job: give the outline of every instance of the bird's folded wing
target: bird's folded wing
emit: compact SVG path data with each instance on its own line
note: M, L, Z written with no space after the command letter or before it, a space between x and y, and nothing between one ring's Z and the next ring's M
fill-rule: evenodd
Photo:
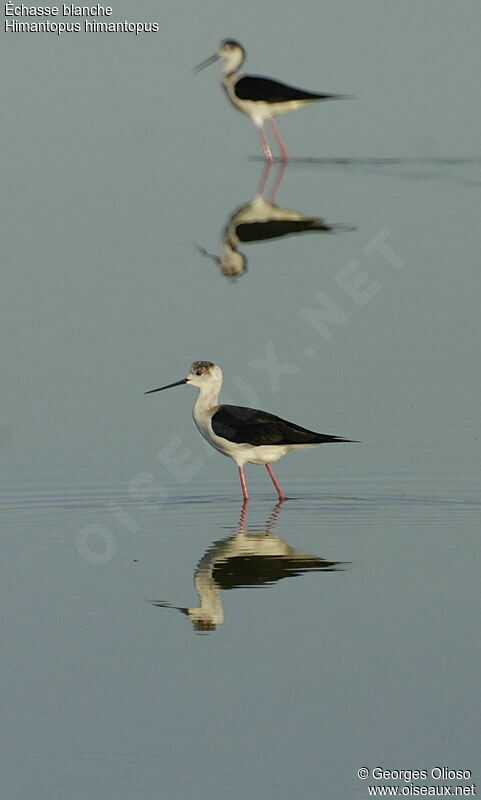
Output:
M269 413L249 408L222 404L212 417L212 428L215 434L232 442L249 444L254 446L265 445L314 444L327 442L346 441L340 437L316 433Z
M242 100L263 101L272 103L279 102L284 102L292 100L311 100L334 99L337 95L315 93L293 87L277 81L259 76L251 75L240 78L235 85L235 93L238 98Z

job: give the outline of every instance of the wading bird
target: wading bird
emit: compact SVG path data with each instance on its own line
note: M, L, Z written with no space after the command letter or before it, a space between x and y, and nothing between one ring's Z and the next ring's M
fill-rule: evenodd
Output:
M346 98L346 95L315 93L290 86L272 79L255 75L242 75L239 70L246 58L246 51L240 43L234 40L227 39L221 43L216 54L207 59L194 68L197 72L220 59L224 62L222 68L222 84L229 99L236 109L248 115L258 130L265 160L272 162L273 156L264 129L264 124L267 119L270 124L279 149L281 161L287 162L289 158L286 148L274 121L274 117L280 114L296 110L313 102Z
M194 421L201 435L216 449L223 454L230 457L237 465L243 494L244 502L249 500L243 467L245 463L264 464L282 503L286 498L269 464L276 461L293 449L306 448L316 444L355 441L341 437L313 432L269 413L246 407L218 404L223 377L221 367L209 361L194 361L187 377L168 385L146 392L148 394L189 383L199 389L193 412Z

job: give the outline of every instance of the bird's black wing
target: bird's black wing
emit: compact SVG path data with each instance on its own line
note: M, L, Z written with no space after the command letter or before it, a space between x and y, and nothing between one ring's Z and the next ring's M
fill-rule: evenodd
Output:
M221 405L212 417L212 428L215 434L232 442L254 445L271 445L314 444L332 442L345 442L352 441L341 437L316 433L290 422L269 413L254 409L229 405Z
M248 75L240 78L235 84L234 91L237 97L242 100L265 101L270 103L281 102L285 102L291 100L325 100L338 98L340 95L314 93L293 87L271 79L253 75Z
M282 579L293 576L297 576L309 571L320 571L327 572L342 571L344 566L343 562L331 562L323 558L308 555L286 556L260 556L247 554L243 556L235 556L215 562L212 574L215 581L221 589L226 590L240 587L269 585Z
M240 242L252 242L277 238L302 233L309 231L316 231L329 232L332 228L321 219L306 218L303 220L271 220L255 222L243 223L236 226L235 233Z

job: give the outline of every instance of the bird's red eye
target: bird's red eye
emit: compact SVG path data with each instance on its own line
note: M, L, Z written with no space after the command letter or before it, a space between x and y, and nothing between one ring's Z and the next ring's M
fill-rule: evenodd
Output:
M196 375L201 376L203 374L203 370L200 370L200 369L196 371Z

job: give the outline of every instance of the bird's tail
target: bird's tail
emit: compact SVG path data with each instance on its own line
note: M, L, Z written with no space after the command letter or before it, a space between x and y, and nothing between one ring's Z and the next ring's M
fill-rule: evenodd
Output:
M315 97L319 100L339 100L356 99L354 95L338 94L316 94Z
M318 442L321 443L362 443L358 440L352 440L338 436L330 435L319 434Z

